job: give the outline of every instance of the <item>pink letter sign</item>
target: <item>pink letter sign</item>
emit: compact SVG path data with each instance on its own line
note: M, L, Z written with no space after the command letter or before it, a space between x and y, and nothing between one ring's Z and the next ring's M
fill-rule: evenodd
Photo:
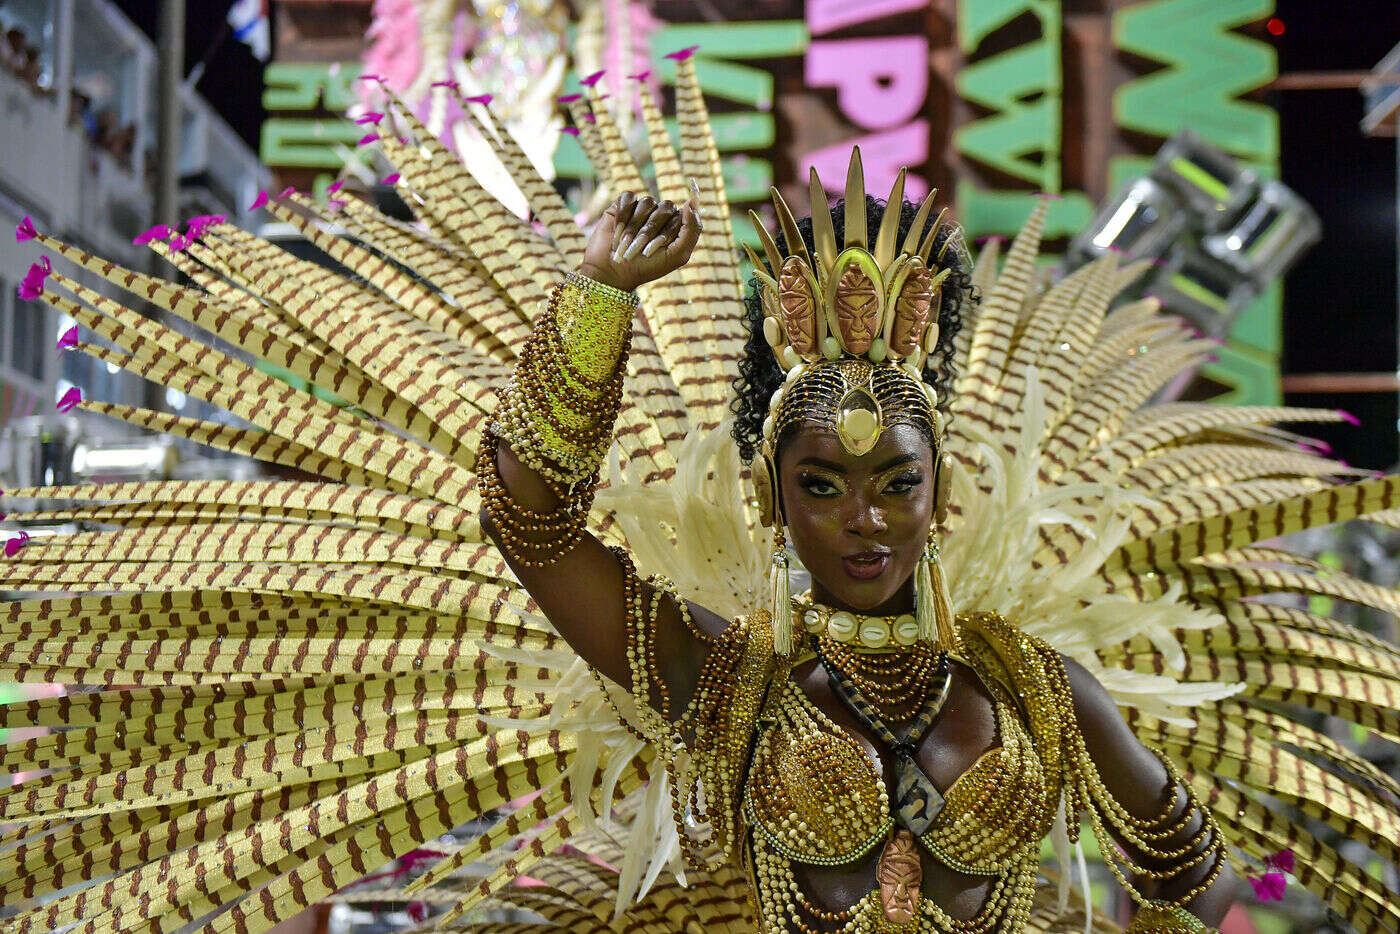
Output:
M806 55L806 85L811 86L833 86L837 88L840 109L853 123L868 129L882 129L895 126L918 114L925 101L929 81L928 40L922 36L896 36L892 37L816 41L811 44Z
M839 189L843 186L852 145L860 145L868 193L882 198L889 191L900 168L907 166L918 166L927 161L929 154L930 127L926 120L918 119L896 129L845 140L807 154L801 158L798 177L805 178L813 165L824 182ZM923 178L910 172L906 178L905 198L917 203L927 194L928 184Z
M928 0L808 0L805 18L811 34L820 35L851 25L910 11L923 9L928 6Z

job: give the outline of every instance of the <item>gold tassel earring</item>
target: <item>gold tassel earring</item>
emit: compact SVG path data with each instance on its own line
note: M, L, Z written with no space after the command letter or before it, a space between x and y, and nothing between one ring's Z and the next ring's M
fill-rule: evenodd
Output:
M938 651L949 652L956 647L956 629L949 591L939 555L936 534L931 534L917 568L915 584L916 619L919 639L931 642Z
M773 552L769 575L771 618L775 652L782 657L791 657L794 653L794 633L790 595L789 568L785 547L786 543L783 527L777 524L774 531Z

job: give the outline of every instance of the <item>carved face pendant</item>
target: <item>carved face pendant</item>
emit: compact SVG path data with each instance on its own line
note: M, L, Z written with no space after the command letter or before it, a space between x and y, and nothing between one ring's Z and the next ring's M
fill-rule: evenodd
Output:
M915 839L907 830L897 829L883 849L877 868L877 876L885 919L894 924L911 924L918 914L922 877L922 866Z

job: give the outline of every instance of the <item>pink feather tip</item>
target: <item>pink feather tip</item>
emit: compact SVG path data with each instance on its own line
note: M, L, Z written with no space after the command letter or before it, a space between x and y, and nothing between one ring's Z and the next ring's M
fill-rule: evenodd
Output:
M249 206L248 211L256 210L265 206L269 200L269 194L264 190L260 190L253 203Z
M640 81L646 81L650 76L652 71L649 70L638 73L629 75L628 77L633 80Z
M338 180L338 181L331 183L326 190L328 194L333 194L339 191L344 186L345 182L344 180Z
M436 81L431 83L431 87L442 87L449 88L456 91L459 87L458 82L450 80L443 80L441 81Z
M1343 409L1335 410L1336 414L1349 423L1354 426L1359 426L1361 423L1360 419L1355 415Z
M79 329L76 324L64 332L57 341L56 347L60 350L66 350L71 349L77 346L79 342Z
M325 203L328 210L333 212L341 210L346 206L346 202L344 200L331 198Z
M287 198L296 193L296 190L294 186L289 186L283 189L277 196L277 200L282 200Z
M147 229L132 240L133 245L145 245L156 239L164 240L170 237L173 232L169 226L162 224L158 224Z
M393 185L399 182L401 175L397 173L392 173L384 177L381 181L384 185Z
M1283 899L1287 884L1285 876L1281 873L1275 872L1268 872L1262 878L1249 877L1249 881L1257 899L1261 901L1279 901Z
M580 136L580 131L578 127L570 126L566 126L562 128L562 132L572 136Z
M23 242L34 239L39 236L30 216L26 215L17 226L15 233L16 242Z
M18 537L8 540L5 545L5 554L7 558L13 558L30 540L30 534L24 531L20 531Z
M379 135L377 133L371 132L360 138L357 145L363 146L375 142L379 139Z
M1053 201L1064 200L1064 194L1056 192L1041 192L1038 196L1045 200Z
M584 113L583 116L584 120L590 123L596 123L596 116L591 113Z
M355 80L364 81L370 81L383 83L385 79L381 75L372 73L370 74L362 74Z
M420 900L416 900L408 903L406 910L412 921L416 923L420 923L428 917L428 907L426 902Z
M17 290L19 297L25 300L31 300L38 299L44 292L44 280L53 271L49 259L45 256L31 266Z
M384 115L382 112L368 112L355 119L354 123L357 125L377 124L383 119Z
M1295 866L1295 855L1291 849L1284 849L1266 858L1265 863L1270 869L1286 873L1293 873Z
M580 79L580 84L586 87L594 87L601 79L605 75L605 70L600 70Z
M979 246L991 242L1005 242L1006 237L1000 235L993 234L989 235L983 235L979 236L974 239L974 244Z
M58 402L56 406L59 412L68 413L82 401L81 391L76 387L72 387L65 392Z
M697 52L700 47L699 45L693 45L668 54L664 57L680 62L689 59Z
M170 249L175 252L182 252L188 248L193 242L193 238L183 235L177 235L170 243Z
M494 95L488 94L482 94L464 98L467 103L471 103L484 105L488 105L494 100Z
M557 97L555 102L562 104L569 104L581 100L583 95L581 94L575 93Z

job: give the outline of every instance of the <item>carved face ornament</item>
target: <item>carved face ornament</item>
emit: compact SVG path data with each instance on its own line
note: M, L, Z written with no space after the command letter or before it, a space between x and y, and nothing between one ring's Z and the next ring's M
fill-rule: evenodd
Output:
M859 362L868 367L896 367L927 394L934 435L939 435L936 394L923 380L924 360L939 340L936 318L941 285L949 270L932 271L928 263L945 218L942 212L930 222L934 192L923 200L902 239L900 233L906 173L901 170L890 193L873 246L869 242L864 174L859 149L855 148L846 177L844 233L839 243L825 190L814 169L809 180L812 211L811 251L782 195L773 190L773 202L786 250L781 250L756 213L751 212L762 253L746 245L762 297L764 337L787 375L784 386L774 393L763 429L764 448L771 453L775 442L773 432L784 391L801 381L803 373L829 363ZM886 414L864 380L850 380L830 401L836 403L834 426L847 450L859 454L874 448L883 429ZM960 241L950 229L944 239L945 245Z
M900 828L892 836L883 849L877 868L877 878L886 921L897 924L910 924L917 917L922 879L922 866L914 837L909 831Z

